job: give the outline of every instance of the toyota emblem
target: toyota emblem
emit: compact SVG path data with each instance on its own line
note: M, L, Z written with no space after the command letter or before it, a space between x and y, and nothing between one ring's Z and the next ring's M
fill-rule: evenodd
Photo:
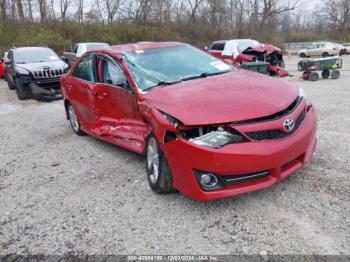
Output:
M283 124L284 129L288 132L290 132L292 129L293 131L293 129L295 125L295 121L292 119L286 119Z

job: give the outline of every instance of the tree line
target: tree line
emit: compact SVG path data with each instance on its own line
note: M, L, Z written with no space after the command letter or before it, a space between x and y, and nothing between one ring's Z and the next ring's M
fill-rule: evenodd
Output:
M51 46L59 51L71 48L73 43L81 41L101 41L113 44L138 41L151 41L172 40L185 41L202 47L217 39L236 38L252 38L282 46L284 42L297 41L328 40L350 41L350 0L331 0L315 5L314 10L304 10L311 5L309 0L0 0L0 46L7 48L13 45L26 45L43 44Z

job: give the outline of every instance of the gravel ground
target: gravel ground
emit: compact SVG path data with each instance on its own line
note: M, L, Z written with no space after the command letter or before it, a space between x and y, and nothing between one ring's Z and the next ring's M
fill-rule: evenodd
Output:
M87 136L81 137L75 136L65 118L62 100L45 104L33 100L18 101L14 92L9 90L5 82L0 80L0 149L1 153L0 170L0 254L63 254L72 252L76 254L273 254L350 254L350 164L349 160L350 152L350 71L343 70L340 80L321 80L317 82L302 81L298 77L290 78L305 89L317 107L319 121L318 148L312 163L294 175L269 189L223 200L208 202L197 202L177 193L162 196L152 193L146 181L144 158L122 149ZM287 58L286 65L296 75L296 58ZM350 56L345 58L345 68L350 68Z

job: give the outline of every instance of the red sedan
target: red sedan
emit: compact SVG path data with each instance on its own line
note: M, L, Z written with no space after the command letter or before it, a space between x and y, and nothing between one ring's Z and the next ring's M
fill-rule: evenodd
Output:
M158 193L166 193L175 189L195 199L206 200L222 198L267 188L296 172L311 160L316 146L316 114L314 108L303 91L291 83L246 70L237 69L206 53L187 44L170 42L164 43L147 43L121 45L86 53L61 80L61 84L67 116L75 133L79 135L87 134L146 156L146 167L148 180L151 188Z

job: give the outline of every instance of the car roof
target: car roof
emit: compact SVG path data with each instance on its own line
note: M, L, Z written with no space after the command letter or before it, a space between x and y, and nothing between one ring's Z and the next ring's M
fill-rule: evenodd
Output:
M89 45L108 45L109 47L109 44L108 43L98 42L85 42L81 43L76 43L76 45L82 44Z
M260 42L254 39L231 39L229 40L220 40L213 42L213 44L220 43L226 43L228 41L245 42L246 41L253 41Z
M110 49L117 52L128 52L138 50L151 49L162 48L179 46L183 46L187 45L187 44L179 42L140 42L138 43L126 44L111 46Z

